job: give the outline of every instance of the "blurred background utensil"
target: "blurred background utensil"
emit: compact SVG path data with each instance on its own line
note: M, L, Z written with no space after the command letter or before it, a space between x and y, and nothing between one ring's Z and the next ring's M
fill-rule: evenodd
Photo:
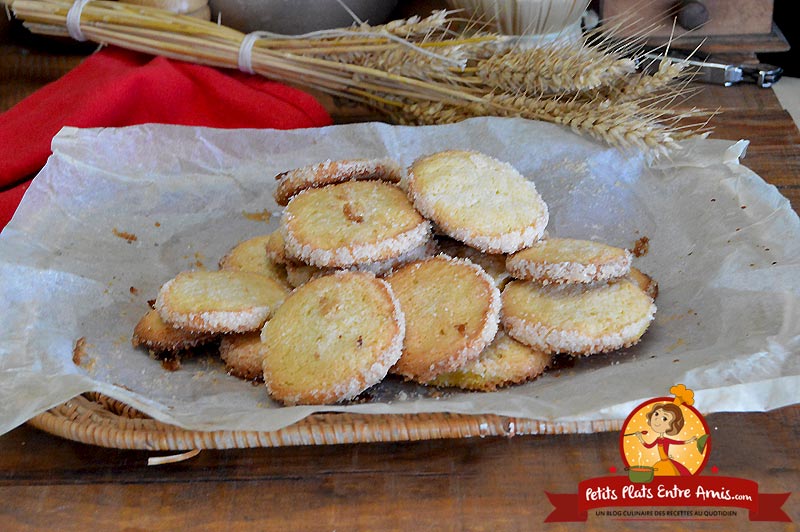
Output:
M465 16L473 18L496 25L501 33L509 35L535 35L558 34L580 32L580 21L589 4L589 0L447 0L447 5L453 9L463 9Z
M351 26L355 22L350 11L360 20L375 25L386 22L391 12L397 4L397 0L209 0L213 20L221 20L224 25L246 33L256 31L267 31L290 35L296 35L318 30Z
M206 20L210 20L211 12L207 0L126 0L127 3L138 5L147 6L163 9L179 14L191 16Z

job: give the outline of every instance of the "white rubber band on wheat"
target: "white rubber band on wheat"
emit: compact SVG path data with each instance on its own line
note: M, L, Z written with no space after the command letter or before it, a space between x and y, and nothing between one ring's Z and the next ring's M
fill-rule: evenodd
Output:
M80 29L80 21L83 9L90 0L75 0L68 12L66 18L66 27L70 36L74 39L80 41L86 41L88 40Z
M240 44L238 55L238 67L240 71L251 74L255 73L252 66L252 53L255 42L259 39L267 35L267 32L255 31L244 36Z

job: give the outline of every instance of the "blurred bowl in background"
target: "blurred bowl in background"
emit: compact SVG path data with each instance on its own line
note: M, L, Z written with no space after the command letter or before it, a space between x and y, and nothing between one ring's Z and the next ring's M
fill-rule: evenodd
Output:
M352 26L354 20L343 6L336 0L208 0L212 13L212 20L217 20L221 15L221 24L246 33L257 31L268 31L290 35L302 34L317 30ZM384 23L397 3L397 0L343 0L347 7L354 12L359 19L372 25Z
M575 31L580 32L580 25L581 17L588 7L589 0L446 0L451 9L463 9L465 15L497 26L500 32L507 35L538 35L571 33Z

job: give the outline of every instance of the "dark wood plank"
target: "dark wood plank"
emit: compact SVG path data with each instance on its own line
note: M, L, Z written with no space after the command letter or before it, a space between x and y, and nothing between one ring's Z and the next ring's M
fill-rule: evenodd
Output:
M6 111L20 101L48 83L58 79L76 66L84 59L83 55L50 54L20 47L13 44L0 44L0 112ZM0 13L0 19L5 17L4 13Z
M741 111L782 110L780 103L772 90L758 87L752 84L742 84L726 87L717 85L696 83L692 87L694 91L692 95L676 105L676 107L698 107L712 110L719 109L722 116L730 116L732 113L735 118L737 112Z

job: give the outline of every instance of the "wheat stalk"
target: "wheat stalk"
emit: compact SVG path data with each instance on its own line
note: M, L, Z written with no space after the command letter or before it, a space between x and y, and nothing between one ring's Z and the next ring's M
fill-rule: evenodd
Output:
M675 113L666 107L684 88L669 89L682 76L680 65L663 61L654 77L634 73L633 60L624 56L639 46L633 41L612 44L605 35L589 35L582 42L544 44L528 50L515 49L511 39L468 24L457 29L451 12L439 11L426 18L413 17L379 26L358 25L351 28L315 32L300 36L267 35L256 41L251 56L254 72L279 81L312 88L369 105L399 123L414 124L450 123L474 116L518 116L566 125L579 132L623 148L637 147L651 154L661 154L677 148L680 140L704 132L705 124L686 125L685 119L698 113ZM238 51L245 34L217 24L152 8L102 0L95 0L85 5L81 19L81 31L90 40L152 54L225 68L238 68ZM11 6L15 15L34 32L65 35L66 15L72 4L65 0L14 0Z
M616 146L635 147L646 152L651 156L665 155L678 148L679 142L699 134L707 123L706 113L691 111L681 113L653 108L643 107L634 102L621 103L599 97L595 100L555 99L522 95L487 95L483 101L458 105L442 103L428 104L410 103L404 106L401 111L389 111L397 122L409 125L425 125L457 122L467 118L488 115L543 120L567 126L577 132ZM703 115L706 119L689 127L678 125L680 121Z
M632 59L618 57L599 48L587 46L583 43L561 42L535 46L530 49L499 54L479 62L474 72L483 84L492 85L503 90L513 92L521 90L529 92L546 93L571 92L594 89L600 86L610 84L636 71L636 66Z
M657 119L664 116L661 111L644 109L633 102L616 102L607 99L589 100L590 101L528 98L520 96L498 96L492 100L510 113L529 118L538 119L542 116L554 116L553 122L569 126L575 131L581 131L599 140L603 140L612 144L634 146L651 153L665 154L677 147L676 143L682 136L679 131L674 131L660 124Z
M643 98L651 94L669 89L678 80L691 77L692 73L688 72L684 63L669 60L665 57L660 61L658 69L655 73L649 75L644 73L638 74L636 78L625 83L616 83L610 87L610 90L615 92L615 99L625 101L629 101Z

